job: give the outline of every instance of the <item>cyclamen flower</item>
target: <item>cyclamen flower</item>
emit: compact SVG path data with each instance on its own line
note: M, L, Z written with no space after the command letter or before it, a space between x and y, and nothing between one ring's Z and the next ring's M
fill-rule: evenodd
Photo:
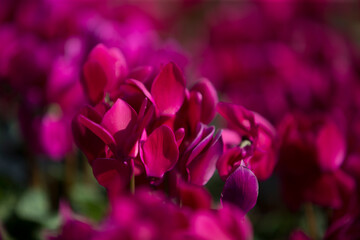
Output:
M64 221L61 231L58 236L47 238L52 240L73 239L92 239L101 240L124 239L136 240L147 239L161 240L169 239L186 240L184 239L213 240L218 239L231 240L236 239L245 240L252 239L252 228L250 223L246 217L236 208L230 205L225 205L223 209L214 210L195 208L180 208L167 200L165 196L157 192L151 193L146 189L140 189L134 195L117 197L112 203L111 210L109 214L99 226L91 225L85 221L81 221L68 214L63 213Z
M224 129L223 136L225 147L224 153L219 160L217 164L217 168L220 176L226 182L224 188L222 200L237 204L245 213L255 206L258 194L258 188L257 177L263 180L269 177L273 170L275 163L275 131L271 125L263 118L258 114L251 112L240 106L226 103L219 103L217 107L218 112L227 120L232 130L228 129Z
M264 180L270 176L274 168L276 161L275 131L269 122L268 122L258 114L252 112L238 105L226 103L219 103L217 107L218 112L226 119L229 124L230 129L225 129L223 135L225 147L225 152L217 164L218 172L224 181L242 162L252 170L259 179Z
M340 208L345 202L348 197L354 190L354 180L344 171L340 168L344 160L346 143L342 133L333 121L325 117L308 117L298 114L294 114L286 117L280 125L279 132L282 140L279 152L279 162L278 166L284 198L286 202L290 207L295 208L299 207L301 203L308 201L323 206L334 208Z
M84 68L85 72L98 71L99 75L85 74L85 82L94 94L88 95L93 97L94 103L98 102L94 107L86 106L73 120L73 132L77 144L84 152L93 168L94 174L98 181L109 190L109 194L114 196L128 187L131 175L135 174L137 184L144 182L159 184L167 173L174 175L175 179L180 177L183 181L202 186L210 179L214 172L217 160L222 152L222 142L220 133L215 135L215 128L206 126L211 120L215 114L215 105L217 101L216 92L208 80L203 80L194 86L190 91L185 88L185 80L180 69L172 62L163 67L154 79L148 79L147 83L152 83L149 91L144 83L123 74L123 78L113 75L126 68L122 68L123 59L110 54L117 52L116 49L108 49L100 45L93 50ZM109 100L102 102L105 94L109 94ZM112 87L108 88L108 82ZM177 180L173 183L177 186ZM194 118L193 113L197 113Z

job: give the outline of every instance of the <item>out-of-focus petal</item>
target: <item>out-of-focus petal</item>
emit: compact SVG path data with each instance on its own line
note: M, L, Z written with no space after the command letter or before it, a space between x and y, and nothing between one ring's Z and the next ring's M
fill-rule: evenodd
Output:
M133 68L129 74L128 78L135 79L139 81L144 83L144 82L148 81L150 77L153 72L154 71L152 66L141 66L143 67L138 67L134 69Z
M254 114L250 111L239 105L229 103L219 102L216 108L220 115L226 119L229 124L233 127L241 134L249 135L253 135L252 131L257 130L254 128L255 122Z
M339 130L334 123L328 122L321 128L319 132L316 140L316 144L318 152L318 158L319 164L322 170L327 171L332 171L338 168L342 163L344 159L345 155L345 140Z
M154 81L151 88L151 93L155 101L158 110L161 115L174 115L180 108L184 100L185 94L185 81L182 74L180 70L175 64L171 62L163 67L163 68L157 76Z
M171 170L175 165L177 161L179 156L179 152L176 141L175 136L171 129L164 124L156 129L149 135L147 139L144 143L140 152L141 154L141 158L144 164L146 170L147 176L161 178L165 172Z
M243 166L239 166L238 169L233 172L227 179L225 183L222 195L222 202L228 202L238 206L245 214L255 206L257 200L259 189L257 178L251 170Z
M210 209L211 205L211 195L202 187L195 185L183 182L180 182L178 187L180 200L182 205L183 206L187 206L193 209Z
M83 69L84 75L84 86L86 90L86 92L89 98L92 103L97 103L101 101L103 99L104 95L104 90L107 82L106 75L104 71L101 67L99 63L95 61L87 61L84 65Z
M102 44L98 44L90 53L87 61L84 65L84 79L85 87L90 99L94 104L100 101L104 95L104 91L108 91L113 89L118 83L122 79L128 74L127 65L125 59L119 49L113 48L107 48Z

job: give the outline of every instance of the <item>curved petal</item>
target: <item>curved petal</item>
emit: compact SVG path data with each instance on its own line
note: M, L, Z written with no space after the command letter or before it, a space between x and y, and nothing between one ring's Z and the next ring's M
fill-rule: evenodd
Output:
M161 178L165 172L171 170L175 165L177 161L179 156L179 152L176 141L175 136L173 132L170 128L165 125L162 125L156 129L149 135L147 139L144 143L140 152L140 155L143 162L146 170L147 176Z
M214 87L211 82L207 79L203 79L195 85L192 89L192 91L194 91L198 92L202 95L201 112L201 122L205 123L206 124L210 123L214 117L216 113L216 104L218 103L218 99L216 91Z
M109 146L113 153L116 154L116 145L115 140L111 134L104 128L100 125L92 121L86 117L82 115L79 115L78 118L78 122L89 129L89 130L102 140L105 144Z
M115 159L105 158L96 158L92 163L93 174L99 183L109 191L109 195L112 196L116 195L120 192L124 191L129 186L132 173L133 169L132 170L131 164L125 163Z
M239 207L245 214L255 206L257 200L259 188L257 179L253 172L249 169L243 166L239 166L238 169L233 172L228 178L225 183L222 195L222 201L228 202L233 204Z
M151 93L153 97L157 107L157 109L161 115L174 115L180 108L184 100L185 94L185 81L182 74L180 70L174 63L171 62L166 65L163 68L157 76L154 81L151 88Z
M201 110L202 96L200 93L196 92L192 92L191 91L190 96L188 103L188 117L191 131L193 132L197 129L196 128L200 121L201 115Z
M83 115L92 120L93 122L100 123L102 118L100 114L90 106L87 106L81 109L80 113L73 118L71 128L72 126L72 131L75 143L78 147L86 156L89 162L96 158L105 156L105 145L103 141L95 134L88 128L82 125L79 120L79 115Z
M114 135L120 131L127 129L132 126L136 123L137 115L134 109L131 108L131 106L121 99L117 99L117 100L114 104L105 114L101 123L101 125L105 128L113 135Z
M221 132L218 132L211 143L209 148L193 159L187 167L189 175L189 179L191 183L198 185L205 185L210 179L213 175L216 169L216 163L221 155L223 150L223 143L221 135Z
M254 114L250 111L239 105L229 103L219 102L216 108L220 115L226 119L229 124L242 134L247 134L254 135L253 131L257 129L254 129L255 123L255 119Z
M101 124L106 129L113 135L116 142L118 148L118 152L119 156L123 155L127 155L131 150L136 142L137 139L132 139L129 141L130 137L132 137L133 133L137 120L137 115L134 109L124 101L119 98L110 109L106 113L104 116Z
M233 148L228 150L221 156L217 162L216 166L219 173L220 178L224 181L228 178L229 174L230 174L239 166L240 166L242 158L242 152L241 148Z
M128 78L136 79L137 80L141 82L145 82L149 80L151 75L152 75L153 71L154 71L152 66L140 66L142 67L133 68L129 74Z

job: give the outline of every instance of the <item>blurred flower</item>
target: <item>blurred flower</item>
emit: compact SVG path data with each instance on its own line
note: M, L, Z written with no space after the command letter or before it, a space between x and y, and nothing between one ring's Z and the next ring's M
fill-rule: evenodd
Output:
M309 117L298 114L287 116L280 125L279 132L281 139L278 168L281 181L284 198L287 204L292 208L296 208L302 203L307 201L333 208L340 208L349 194L350 196L354 190L354 180L340 168L344 160L346 147L344 136L334 122L325 117Z

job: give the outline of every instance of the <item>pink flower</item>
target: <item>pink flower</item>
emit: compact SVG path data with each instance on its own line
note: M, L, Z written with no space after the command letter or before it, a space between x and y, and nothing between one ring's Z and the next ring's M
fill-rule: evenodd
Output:
M222 179L226 179L229 175L232 172L240 165L242 161L252 170L259 179L264 180L272 174L276 161L275 131L271 124L258 114L251 112L244 108L238 105L225 103L219 103L217 107L218 112L226 119L231 129L225 129L224 134L225 152L217 164L218 171Z
M334 122L325 117L307 117L303 115L297 114L295 115L288 115L280 125L279 132L281 139L278 168L282 184L283 192L285 200L292 208L297 208L302 202L309 201L324 206L335 208L340 208L343 204L344 198L354 190L354 183L350 176L343 171L340 167L343 163L345 151L345 139L339 129Z

